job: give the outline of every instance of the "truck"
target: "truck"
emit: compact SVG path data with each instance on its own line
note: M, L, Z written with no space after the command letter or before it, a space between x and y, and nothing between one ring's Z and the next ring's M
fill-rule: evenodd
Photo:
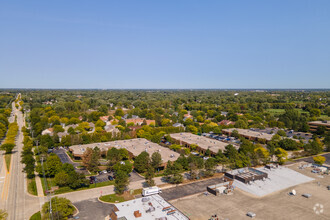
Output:
M158 194L162 192L160 188L156 186L153 187L143 188L142 192L142 196L147 196L155 194Z

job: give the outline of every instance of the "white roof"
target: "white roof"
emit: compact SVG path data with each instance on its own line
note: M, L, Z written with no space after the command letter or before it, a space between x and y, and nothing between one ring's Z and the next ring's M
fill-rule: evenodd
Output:
M149 220L154 220L157 218L165 217L169 220L189 220L189 218L187 217L174 207L164 200L161 196L157 195L151 195L153 196L149 196L128 201L117 204L116 205L119 211L116 212L118 218L123 217L130 220L138 219ZM167 216L167 212L171 210L163 211L163 208L168 207L170 206L172 210L176 210L174 214L168 215ZM134 211L138 211L143 215L139 218L135 218L134 213ZM153 208L154 206L154 210L149 208L151 203ZM145 212L148 210L153 210L153 211L149 212ZM149 200L147 201L144 200Z

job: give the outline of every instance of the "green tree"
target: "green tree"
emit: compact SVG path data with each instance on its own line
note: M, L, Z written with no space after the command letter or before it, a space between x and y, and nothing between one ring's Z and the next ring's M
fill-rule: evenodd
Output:
M283 130L278 130L277 134L283 137L287 137L286 132Z
M42 211L44 219L50 219L50 212L52 212L52 215L54 219L68 219L68 217L72 216L74 212L75 209L72 204L71 201L65 198L59 197L53 197L51 200L52 205L51 208L53 209L50 209L50 204L51 203L47 202L42 206Z
M6 220L8 216L8 213L4 210L0 209L0 220Z
M291 150L289 151L296 150L298 149L298 143L294 140L287 138L282 139L280 142L279 140L279 145L282 149L287 150Z
M15 144L11 143L5 143L4 145L3 143L0 147L0 149L5 151L7 155L8 154L13 152L12 151L15 146Z
M286 161L288 154L285 150L281 148L277 148L275 151L275 154L278 160L279 165L280 164L284 164L285 160Z
M134 168L138 171L136 172L142 173L146 171L147 170L149 163L150 165L150 160L149 153L148 153L145 151L142 152L135 158L134 163Z
M154 152L151 156L151 164L154 169L157 169L162 163L162 158L160 153L158 152Z
M319 164L317 165L322 165L326 160L326 158L322 156L315 156L314 158L313 156L314 163Z
M127 174L123 171L119 170L116 174L115 185L114 183L115 188L115 192L118 194L122 194L126 189L129 183L129 179Z
M147 169L147 171L145 177L146 182L148 185L149 186L154 186L155 184L153 177L154 179L154 167L153 167L149 165Z
M60 171L60 172L56 174L54 180L57 185L61 187L62 186L67 186L69 183L69 175L64 171Z

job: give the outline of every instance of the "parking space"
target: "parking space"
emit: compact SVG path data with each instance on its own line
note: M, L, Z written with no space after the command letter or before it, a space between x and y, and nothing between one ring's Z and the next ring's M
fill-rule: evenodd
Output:
M86 200L79 202L73 203L77 208L79 210L79 214L77 216L82 220L87 220L94 219L96 220L101 219L105 219L105 217L111 213L114 208L114 205L100 202L96 199L88 199L90 200Z
M223 182L223 178L213 178L211 179L205 180L184 185L162 190L161 196L167 201L182 198L191 195L204 192L208 189L205 188L208 186L217 184Z

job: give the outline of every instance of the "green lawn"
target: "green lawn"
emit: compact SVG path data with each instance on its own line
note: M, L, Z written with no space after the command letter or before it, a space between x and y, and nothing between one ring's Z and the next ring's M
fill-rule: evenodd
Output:
M84 187L76 189L77 190L72 189L69 187L61 187L57 190L54 191L55 194L61 194L69 192L85 190L95 188L107 186L112 185L114 185L114 181L115 183L114 179L113 181L107 181L99 183L94 184L90 184L88 187ZM55 181L54 183L54 178L46 178L47 180L48 190L50 190L52 186L56 186ZM46 189L45 185L45 182L43 177L40 177L41 179L43 189L44 193Z
M121 195L113 194L109 194L111 195L106 195L99 197L100 200L104 202L114 203L118 203L130 200L131 199L133 199L133 197L130 197L130 199L126 199ZM141 189L137 189L133 191L133 195L138 195L142 193L142 187Z
M41 215L40 211L34 214L30 217L30 220L41 220Z
M7 171L9 172L10 170L11 156L13 154L9 153L11 154L5 154L5 159Z
M33 195L37 196L38 195L37 190L37 188L35 178L31 179L27 179L28 187L28 192Z
M272 115L277 115L282 114L286 111L283 109L267 109L266 111L270 113Z
M101 196L100 199L101 201L113 203L124 202L125 200L122 196L114 194L110 194L110 195Z

